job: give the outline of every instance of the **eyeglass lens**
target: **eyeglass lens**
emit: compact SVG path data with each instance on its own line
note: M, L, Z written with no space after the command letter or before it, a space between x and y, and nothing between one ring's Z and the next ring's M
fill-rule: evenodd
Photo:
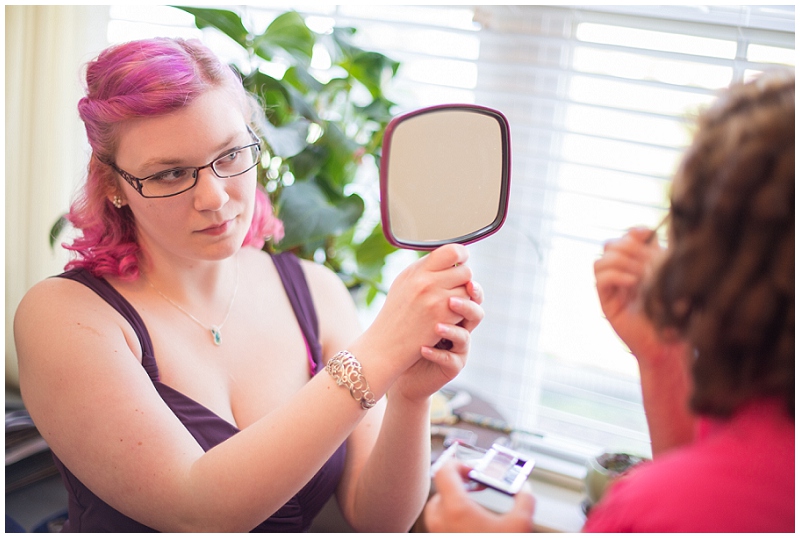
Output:
M204 167L183 167L166 170L158 173L142 181L142 194L147 197L162 197L177 194L192 188L196 184L200 169L210 167L219 178L227 178L243 174L251 169L257 164L260 151L258 144L254 144L249 146L231 151Z

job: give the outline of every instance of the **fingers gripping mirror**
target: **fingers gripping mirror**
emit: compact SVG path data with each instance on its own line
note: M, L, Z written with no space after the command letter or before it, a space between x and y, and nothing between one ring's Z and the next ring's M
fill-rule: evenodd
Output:
M419 250L431 250L448 243L472 243L497 231L505 221L510 187L510 132L507 120L499 111L476 105L447 104L420 109L394 118L387 127L384 138L380 169L381 209L383 230L388 241L398 247Z

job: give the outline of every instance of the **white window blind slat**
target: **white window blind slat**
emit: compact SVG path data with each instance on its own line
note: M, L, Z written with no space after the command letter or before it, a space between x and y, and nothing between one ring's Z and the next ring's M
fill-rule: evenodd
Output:
M657 27L667 21L672 21L674 31L680 32L679 26L685 26L695 33L705 32L710 35L738 31L770 30L785 34L794 32L794 24L795 8L793 4L781 5L690 5L672 6L668 5L656 6L619 5L607 6L581 6L581 10L586 16L601 17L639 17L641 21L632 23L637 27Z

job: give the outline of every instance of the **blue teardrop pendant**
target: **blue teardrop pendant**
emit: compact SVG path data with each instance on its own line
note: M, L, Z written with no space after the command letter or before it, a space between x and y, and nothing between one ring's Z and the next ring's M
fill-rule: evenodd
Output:
M219 328L215 327L212 326L210 330L213 338L214 344L218 346L221 345L221 333Z

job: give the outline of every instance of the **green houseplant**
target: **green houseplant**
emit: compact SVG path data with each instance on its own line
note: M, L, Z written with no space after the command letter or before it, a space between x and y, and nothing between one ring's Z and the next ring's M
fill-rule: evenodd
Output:
M367 221L364 198L352 189L357 169L366 159L378 162L384 130L391 117L392 102L383 94L386 84L396 73L400 64L379 53L364 50L352 44L353 28L333 28L330 33L319 34L309 29L301 15L294 11L283 13L273 20L262 33L255 33L247 28L241 16L234 11L203 8L179 7L194 16L197 28L216 28L240 46L248 59L248 65L235 65L241 74L246 88L261 99L268 121L264 135L270 158L268 166L263 166L259 178L269 193L277 213L284 223L285 236L280 243L266 245L269 250L293 250L303 257L326 264L340 275L350 288L366 286L365 300L369 303L380 289L381 275L385 259L394 249L385 240L380 224ZM330 61L323 69L310 67L313 54L324 54ZM267 65L283 70L282 77L271 73Z
M399 63L379 53L364 50L351 43L356 29L336 27L329 33L316 33L309 28L299 13L292 10L279 15L260 34L248 29L242 16L235 11L181 6L180 9L194 15L197 28L214 28L227 36L240 47L244 61L231 66L241 74L245 88L260 99L268 121L264 128L264 156L259 172L259 183L267 190L277 214L284 224L285 235L279 244L269 240L264 249L273 252L292 250L301 257L322 263L334 270L351 290L359 289L358 299L368 305L381 290L381 277L386 257L396 250L384 238L379 220L365 211L365 198L357 190L356 173L359 167L379 162L382 139L394 105L384 94L385 85L396 75ZM51 246L55 243L67 221L62 217L51 229ZM317 53L329 60L323 68L312 67L312 57Z

